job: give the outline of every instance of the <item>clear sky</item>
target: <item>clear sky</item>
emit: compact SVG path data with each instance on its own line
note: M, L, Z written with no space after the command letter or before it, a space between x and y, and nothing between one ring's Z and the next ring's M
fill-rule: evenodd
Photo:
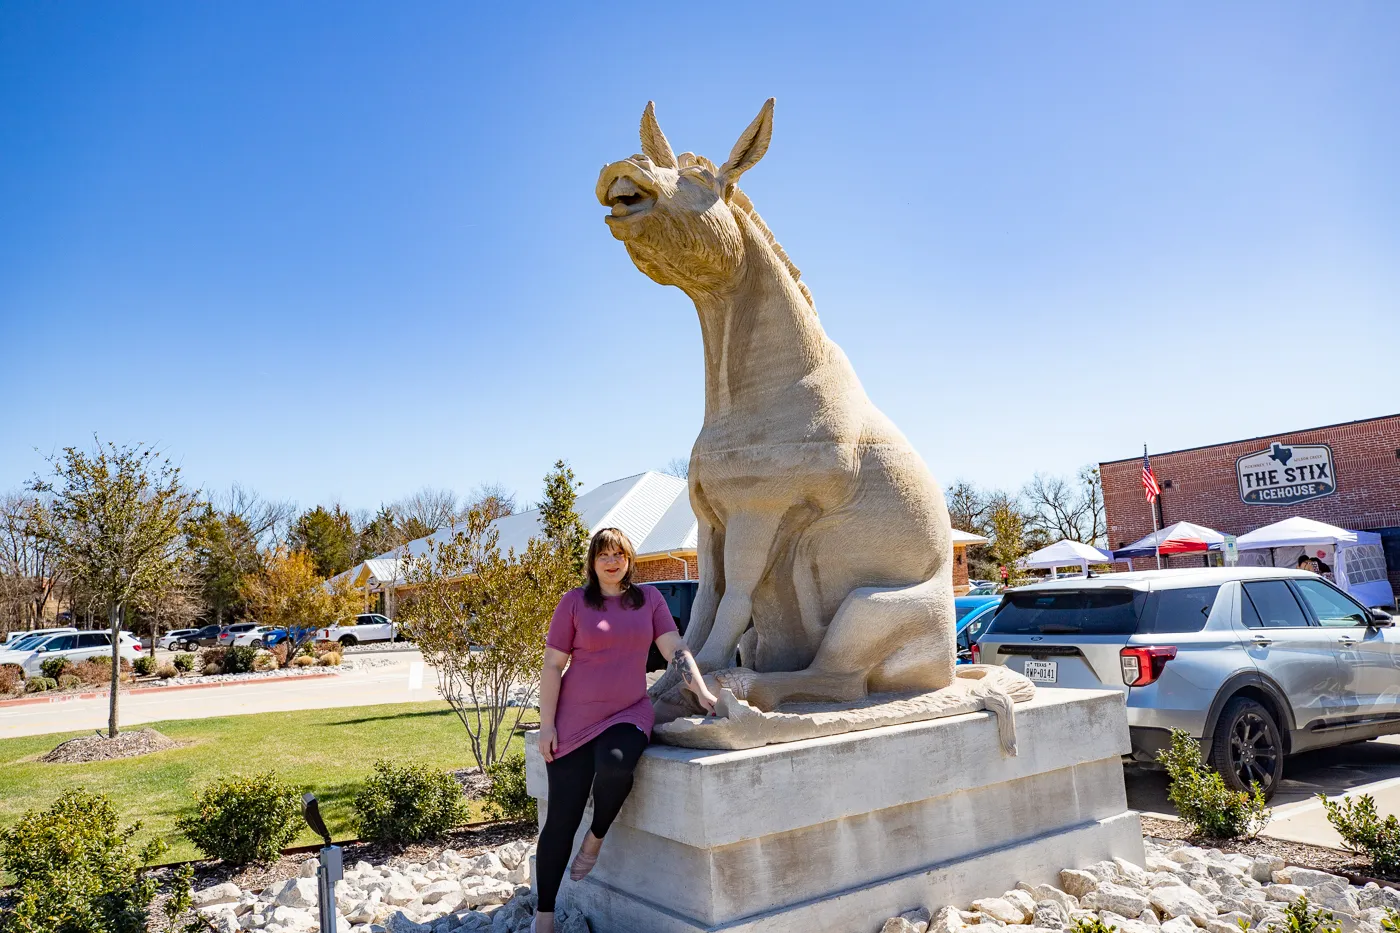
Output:
M1092 461L1400 411L1400 4L1390 3L615 4L321 3L15 3L0 5L0 391L6 402L0 490L21 485L63 444L147 441L170 451L192 482L217 489L237 480L271 497L371 508L425 485L459 489L498 479L532 499L549 464L565 456L589 486L687 456L703 412L699 325L684 295L646 280L607 231L592 189L600 166L638 151L637 118L650 98L674 147L722 159L767 96L777 97L773 147L743 184L808 281L827 332L846 349L873 400L903 429L940 479L1016 487L1035 470L1065 473Z

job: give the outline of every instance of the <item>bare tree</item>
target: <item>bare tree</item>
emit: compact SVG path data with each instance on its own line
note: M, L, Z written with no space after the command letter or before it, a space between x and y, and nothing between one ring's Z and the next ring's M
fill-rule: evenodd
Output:
M952 526L957 529L976 534L985 534L987 530L986 523L988 508L987 495L981 491L971 482L964 480L957 480L945 491L945 498Z
M475 510L486 516L489 521L513 514L517 511L516 494L500 482L480 483L468 495L464 509L468 512Z
M675 457L668 461L666 465L661 469L662 473L684 479L688 478L689 467L690 463L688 458Z
M410 541L431 534L441 528L456 524L464 519L469 510L461 506L458 495L453 491L424 487L417 492L393 503L388 507L396 517L403 540Z
M12 492L0 497L0 631L31 628L41 619L50 600L55 594L61 582L51 543L33 534L29 517L44 506L43 500L29 493Z
M210 502L214 509L241 522L261 547L267 549L286 543L292 523L297 514L296 504L288 500L265 500L256 492L234 482L227 492L211 495Z
M1021 492L1031 512L1031 526L1040 530L1052 541L1066 539L1093 545L1102 540L1106 532L1101 484L1097 469L1086 465L1074 479L1036 474Z

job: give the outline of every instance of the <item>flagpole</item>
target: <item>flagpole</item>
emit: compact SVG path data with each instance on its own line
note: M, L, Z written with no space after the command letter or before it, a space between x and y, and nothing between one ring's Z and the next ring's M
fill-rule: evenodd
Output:
M1148 498L1149 506L1153 521L1154 531L1154 551L1157 569L1162 570L1160 548L1160 528L1158 519L1157 500L1160 496L1160 490L1156 495ZM1149 468L1147 445L1144 443L1144 484L1146 480L1146 473ZM1154 487L1156 483L1154 474L1153 481Z

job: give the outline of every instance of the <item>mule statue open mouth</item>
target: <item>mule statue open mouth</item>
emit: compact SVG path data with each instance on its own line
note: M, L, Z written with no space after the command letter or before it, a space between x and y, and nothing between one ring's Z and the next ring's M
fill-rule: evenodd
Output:
M648 211L656 204L657 192L643 175L643 170L627 161L607 171L599 185L599 201L611 209L611 215L604 219L610 221L637 216Z

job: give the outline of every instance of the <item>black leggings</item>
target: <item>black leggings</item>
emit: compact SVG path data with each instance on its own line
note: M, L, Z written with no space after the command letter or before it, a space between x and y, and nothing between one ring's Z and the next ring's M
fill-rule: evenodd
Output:
M556 898L591 790L594 804L591 831L595 837L602 838L619 812L633 785L633 772L649 741L648 736L633 724L621 723L610 727L594 739L547 764L549 797L545 824L541 832L536 853L538 908L540 912L554 912Z

